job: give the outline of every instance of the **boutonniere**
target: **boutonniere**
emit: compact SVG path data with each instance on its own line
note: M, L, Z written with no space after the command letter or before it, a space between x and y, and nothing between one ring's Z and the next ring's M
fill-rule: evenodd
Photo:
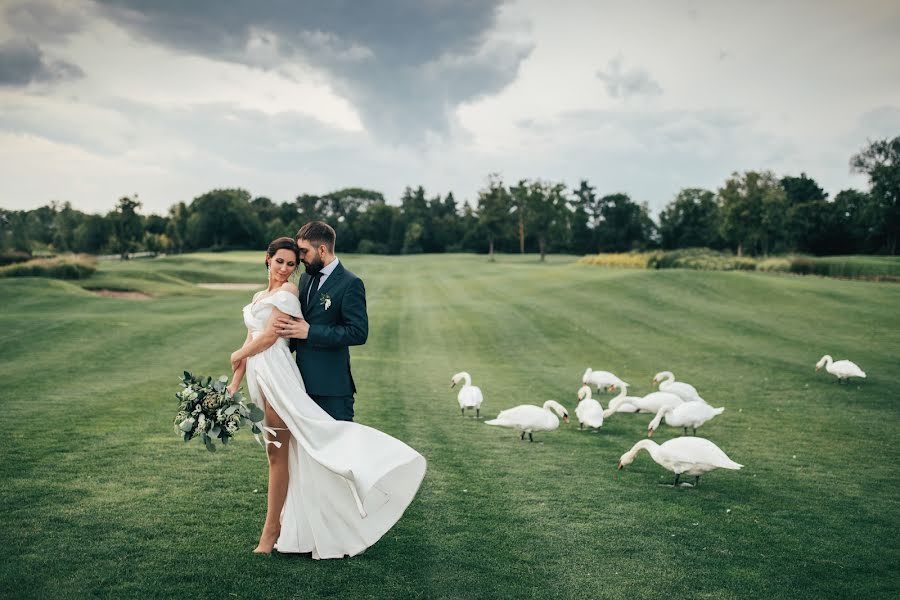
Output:
M320 296L320 305L324 306L326 312L330 308L332 300L330 296L323 292Z

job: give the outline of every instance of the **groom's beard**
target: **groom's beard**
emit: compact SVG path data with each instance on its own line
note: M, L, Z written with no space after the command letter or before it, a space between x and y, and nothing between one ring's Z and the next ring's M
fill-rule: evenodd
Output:
M316 255L308 262L304 262L305 268L306 273L312 276L318 275L324 267L324 262L320 256Z

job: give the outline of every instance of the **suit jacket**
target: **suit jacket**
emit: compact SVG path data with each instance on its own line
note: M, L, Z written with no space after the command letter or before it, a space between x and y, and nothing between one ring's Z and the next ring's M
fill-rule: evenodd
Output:
M313 278L306 273L302 274L299 287L301 308L305 319L310 325L308 338L304 340L291 339L291 349L296 351L296 360L308 392L311 396L351 396L356 390L351 371L349 346L365 344L368 334L368 323L365 290L362 280L339 264L321 285L318 291L313 291L307 303L307 296ZM326 298L330 302L326 309Z

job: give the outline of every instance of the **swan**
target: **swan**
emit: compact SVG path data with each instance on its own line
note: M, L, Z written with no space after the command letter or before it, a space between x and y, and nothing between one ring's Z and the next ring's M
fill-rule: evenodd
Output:
M500 412L496 418L485 422L485 424L512 428L521 432L520 439L524 440L525 433L529 435L529 440L533 442L532 432L555 431L559 426L559 420L553 411L560 415L567 424L569 420L568 412L561 404L554 400L547 400L542 407L534 405L520 405Z
M638 412L657 413L661 408L668 407L673 407L682 404L683 400L678 396L672 393L657 391L642 397L624 397L629 399L627 402L637 408ZM616 412L619 406L624 403L624 398L616 402L611 401L609 406L611 411Z
M738 470L744 466L731 460L718 446L706 439L697 437L679 437L667 441L660 445L650 439L643 439L637 442L629 451L622 455L618 464L620 470L631 463L641 449L646 449L654 461L675 474L674 486L678 486L681 474L695 476L695 485L699 485L699 479L701 475L718 468Z
M666 392L673 393L677 395L687 402L694 401L704 401L699 395L695 387L687 383L675 381L674 374L670 371L663 371L655 375L652 381L653 384L659 384L659 390Z
M591 389L588 385L584 385L578 390L577 397L579 402L575 410L575 414L579 421L579 428L583 429L585 425L592 428L597 429L603 425L604 413L601 403L591 397Z
M471 384L471 378L468 372L461 372L454 375L451 379L450 390L462 380L464 380L464 384L459 391L458 396L458 401L463 417L467 408L475 408L476 412L476 418L480 418L480 407L483 401L483 397L480 388Z
M865 372L857 365L851 361L845 360L834 361L830 355L825 355L820 359L816 365L816 372L824 365L827 372L831 373L837 377L839 382L842 383L850 377L857 377L866 378Z
M627 384L615 386L619 389L619 394L610 400L608 407L603 413L604 418L608 418L615 412L631 413L644 412L650 411L641 411L631 401L640 401L642 397L630 396L627 395Z
M692 428L695 436L697 428L724 411L724 407L714 408L705 402L698 401L696 402L684 402L679 405L672 407L663 406L657 413L655 417L648 426L648 437L651 437L659 426L662 419L665 418L666 424L673 427L682 427L686 436L688 427Z
M597 387L598 393L601 388L605 388L610 392L614 386L621 384L626 386L629 385L613 374L607 371L593 371L589 366L585 372L582 379L582 383L586 385L591 384Z

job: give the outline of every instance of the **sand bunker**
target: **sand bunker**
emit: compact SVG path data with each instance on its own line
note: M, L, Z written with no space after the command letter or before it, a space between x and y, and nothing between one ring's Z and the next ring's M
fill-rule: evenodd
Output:
M258 290L264 286L257 283L201 283L196 286L207 289L220 290Z
M150 295L136 291L122 291L103 289L89 290L98 295L105 297L138 300L147 300L152 298Z

